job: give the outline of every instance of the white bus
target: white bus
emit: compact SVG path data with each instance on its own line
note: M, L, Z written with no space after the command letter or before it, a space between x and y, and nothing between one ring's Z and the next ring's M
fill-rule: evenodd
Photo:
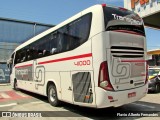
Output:
M147 82L146 55L146 44L145 33L142 19L136 14L123 8L113 7L104 4L102 5L95 5L79 13L54 27L42 33L27 41L15 49L9 61L12 67L10 78L12 84L15 89L22 89L46 96L48 96L48 99L52 106L58 106L61 100L72 104L83 106L101 108L113 106L116 107L139 100L146 95L148 88Z

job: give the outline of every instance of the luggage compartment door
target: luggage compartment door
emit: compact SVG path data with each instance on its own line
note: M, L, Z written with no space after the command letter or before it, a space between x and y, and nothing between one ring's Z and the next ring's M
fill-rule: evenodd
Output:
M95 96L94 91L93 73L92 71L76 71L78 72L74 71L76 72L72 72L72 76L73 92L73 97L74 103L85 103L94 104L94 103L95 99L94 101Z

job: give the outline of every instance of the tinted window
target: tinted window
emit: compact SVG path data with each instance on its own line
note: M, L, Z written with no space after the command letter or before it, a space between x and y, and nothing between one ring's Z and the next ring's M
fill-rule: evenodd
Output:
M16 52L15 61L14 62L15 64L27 61L28 60L27 55L27 47L24 48Z
M84 43L85 42L86 42L89 36L90 31L91 21L92 14L90 13L89 13L70 23L55 31L47 35L32 43L26 47L16 52L15 64L31 60L47 56L72 50L78 47Z
M144 27L143 26L143 22L141 18L135 13L131 11L127 10L123 8L116 8L108 7L104 7L104 13L105 23L106 29L107 31L118 30L122 30L133 31L139 33L143 35L145 35Z
M68 25L68 39L70 44L70 48L72 49L77 47L84 43L88 38L90 30L91 20L91 14L87 14L89 15L86 15L79 19L75 21Z
M50 50L49 52L50 48L50 44L49 41L50 43L49 35L48 35L44 37L35 42L33 48L34 46L35 51L35 55L36 53L38 58L43 57L44 57L50 54Z
M59 41L59 36L57 31L56 31L50 34L50 52L51 56L53 54L55 54L59 52L58 47L59 42L58 39Z
M89 36L91 23L91 17L92 15L90 14L88 14L74 21L69 24L66 25L57 31L58 46L58 50L59 52L63 52L66 51L71 50L78 47L84 43L85 42L86 42Z

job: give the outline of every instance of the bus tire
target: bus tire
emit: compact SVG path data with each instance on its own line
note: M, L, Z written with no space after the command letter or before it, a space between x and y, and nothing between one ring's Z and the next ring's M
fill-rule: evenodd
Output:
M60 102L58 99L56 87L52 84L50 84L48 88L48 100L51 105L56 107L57 106L61 103Z
M18 91L19 89L18 90L17 80L14 80L14 90Z

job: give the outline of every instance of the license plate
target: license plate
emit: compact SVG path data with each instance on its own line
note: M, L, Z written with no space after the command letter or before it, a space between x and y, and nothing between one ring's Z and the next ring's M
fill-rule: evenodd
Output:
M131 92L133 93L128 93L128 98L131 98L136 96L136 92Z

